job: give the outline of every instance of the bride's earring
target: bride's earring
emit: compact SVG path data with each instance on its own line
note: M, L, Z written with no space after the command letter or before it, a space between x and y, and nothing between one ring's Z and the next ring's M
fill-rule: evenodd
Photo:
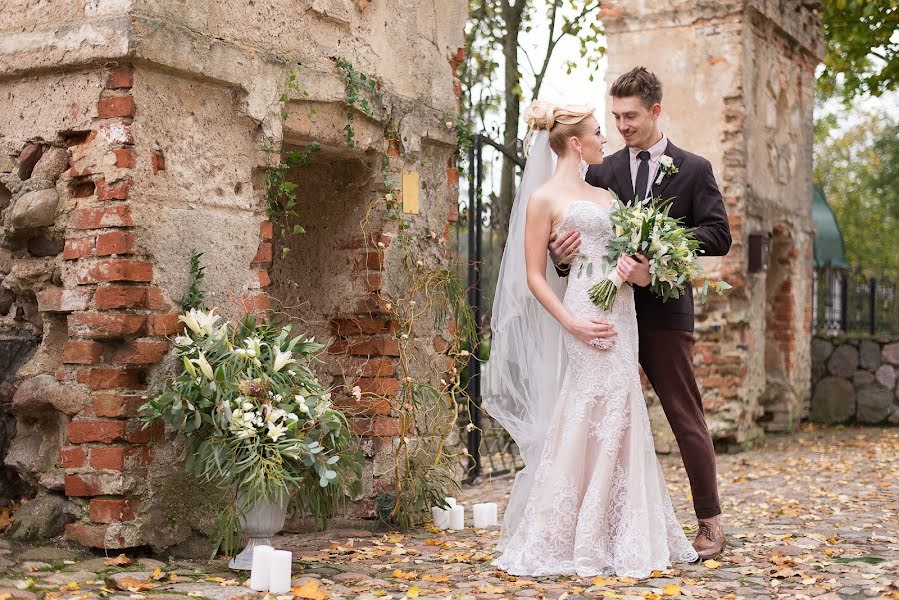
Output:
M588 169L588 164L583 158L581 149L579 151L580 159L579 164L579 168L581 179L585 179Z

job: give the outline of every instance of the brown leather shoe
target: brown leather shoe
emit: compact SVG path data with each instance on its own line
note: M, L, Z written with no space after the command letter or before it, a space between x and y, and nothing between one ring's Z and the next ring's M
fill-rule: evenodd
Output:
M723 529L720 525L713 525L711 522L700 520L698 525L699 529L698 533L692 544L699 556L701 561L715 558L721 555L726 545L726 538Z

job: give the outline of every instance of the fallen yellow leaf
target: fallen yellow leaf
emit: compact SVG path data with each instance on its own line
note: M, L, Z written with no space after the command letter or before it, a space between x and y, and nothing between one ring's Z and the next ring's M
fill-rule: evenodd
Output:
M598 576L594 578L593 583L594 586L602 586L606 585L606 581L603 577L599 576Z
M440 582L445 582L449 581L449 577L444 575L436 575L426 574L421 577L421 581Z
M310 579L300 586L295 586L290 590L295 597L308 600L328 600L328 594L319 589L319 582L314 579Z
M419 598L420 588L416 586L411 586L405 595L409 598Z
M717 561L712 559L708 559L703 562L704 565L708 568L712 569L716 569L721 566L721 563Z
M157 567L152 573L151 577L155 580L159 580L165 577L165 575L162 570L161 568Z
M681 588L676 584L670 584L665 586L662 590L662 594L665 596L676 596L681 594Z
M393 578L408 580L416 579L417 575L415 572L406 572L399 569L395 569L392 574Z
M632 585L637 583L637 580L629 577L621 577L617 579L620 582L628 585Z
M405 536L400 534L396 534L394 535L386 536L385 541L389 543L398 543L404 540Z

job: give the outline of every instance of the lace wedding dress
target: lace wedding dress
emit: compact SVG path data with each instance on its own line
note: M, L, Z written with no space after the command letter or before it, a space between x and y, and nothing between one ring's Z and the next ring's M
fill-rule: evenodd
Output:
M585 344L566 332L562 335L569 358L560 394L556 402L532 483L524 501L509 509L521 512L505 520L499 547L502 552L493 564L513 575L530 576L573 574L585 577L610 574L640 578L677 562L694 562L698 557L676 519L656 455L638 369L638 334L632 287L623 284L610 311L605 311L591 303L586 290L603 278L605 250L613 231L606 208L589 200L571 202L559 230L577 229L581 235L581 254L573 264L563 303L574 315L602 318L612 323L618 335L611 350L599 350ZM578 274L584 262L593 262L592 275Z

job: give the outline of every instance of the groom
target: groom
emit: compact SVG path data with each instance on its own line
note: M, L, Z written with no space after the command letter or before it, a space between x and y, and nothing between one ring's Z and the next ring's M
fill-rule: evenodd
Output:
M614 191L623 202L630 203L648 196L663 199L673 198L669 214L693 228L704 256L724 256L730 248L731 240L727 215L709 161L676 147L658 128L658 119L661 113L662 85L655 75L643 67L637 67L618 78L611 87L612 109L618 131L624 138L627 147L611 155L602 164L590 166L585 180L592 185ZM639 362L659 398L679 446L690 483L699 530L693 546L703 560L717 556L724 550L725 537L721 522L713 444L704 418L702 401L693 370L693 297L689 282L684 296L664 302L649 291L650 276L648 263L641 254L635 258L622 257L616 268L621 278L633 284L639 334ZM560 275L568 275L568 264L578 252L580 240L577 232L568 231L550 240L550 253Z

